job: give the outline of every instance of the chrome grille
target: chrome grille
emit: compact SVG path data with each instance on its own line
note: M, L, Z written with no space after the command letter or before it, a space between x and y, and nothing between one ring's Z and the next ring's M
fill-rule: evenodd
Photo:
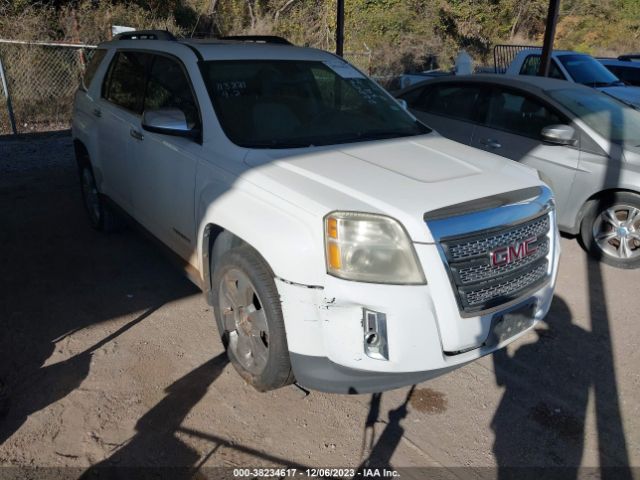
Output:
M461 285L465 285L509 274L546 256L549 252L549 242L546 237L538 243L536 252L532 255L518 260L512 263L499 267L492 266L490 262L483 260L458 265L452 268L452 272Z
M509 230L496 233L490 236L475 236L467 240L449 244L447 255L451 261L458 261L476 257L474 256L484 255L491 250L514 242L520 240L533 237L537 237L549 231L549 215L545 216L523 225L513 228Z
M548 278L550 243L549 235L551 222L549 212L536 218L513 226L440 239L440 243L463 316L476 315L484 311L510 302L541 286ZM498 252L507 252L508 260L503 262L491 259Z
M461 291L462 295L466 297L466 303L470 306L482 305L493 298L510 294L515 291L521 291L530 286L535 284L546 275L548 264L546 260L534 267L522 275L510 280L488 286L484 288L470 290L469 292Z

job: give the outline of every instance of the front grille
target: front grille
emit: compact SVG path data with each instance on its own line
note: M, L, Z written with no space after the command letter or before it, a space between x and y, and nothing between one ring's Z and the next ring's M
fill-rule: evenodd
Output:
M539 236L549 231L549 216L546 215L542 217L518 227L505 231L497 232L488 236L484 235L475 235L458 243L453 243L447 242L448 248L448 257L453 261L458 261L471 258L475 256L484 255L491 250L501 246L508 245L516 241Z
M441 239L441 245L461 310L467 316L511 302L544 284L548 277L550 242L550 217L547 213L532 220L514 226Z
M546 257L549 252L549 239L543 238L537 245L537 250L533 255L519 259L511 263L497 267L492 265L484 259L469 262L453 264L451 270L459 285L466 285L506 275L532 263L541 258Z
M509 295L515 292L518 292L538 283L546 275L548 264L546 260L537 264L534 268L529 270L525 273L514 278L505 280L496 284L492 284L485 287L473 288L466 291L463 288L460 292L464 297L466 301L465 303L472 307L485 304L489 301L497 297Z

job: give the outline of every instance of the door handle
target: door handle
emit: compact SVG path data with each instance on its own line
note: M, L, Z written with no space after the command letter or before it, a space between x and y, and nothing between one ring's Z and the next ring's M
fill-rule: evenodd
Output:
M484 146L489 148L496 149L500 148L503 146L497 140L491 139L481 139L479 143Z
M93 111L94 116L98 117L98 118L102 116L101 110L99 108L95 108Z
M144 139L144 135L140 132L134 129L131 129L130 132L130 136L136 139L141 141Z

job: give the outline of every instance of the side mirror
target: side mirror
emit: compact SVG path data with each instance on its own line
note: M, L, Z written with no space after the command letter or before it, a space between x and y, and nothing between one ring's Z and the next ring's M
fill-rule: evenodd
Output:
M188 126L184 112L178 109L172 109L145 110L142 117L142 128L148 131L168 135L190 137L195 137L198 132Z
M574 145L578 142L575 138L575 129L568 125L560 125L551 125L542 129L541 134L542 140L548 143L558 145Z
M408 105L406 101L407 100L401 99L396 99L400 105L404 110L408 110Z

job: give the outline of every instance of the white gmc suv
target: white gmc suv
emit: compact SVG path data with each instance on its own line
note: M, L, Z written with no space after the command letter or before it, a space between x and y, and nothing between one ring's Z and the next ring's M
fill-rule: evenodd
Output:
M547 314L553 294L559 255L559 243L552 195L534 170L443 138L419 122L379 86L340 58L320 50L295 47L274 36L208 40L177 40L164 31L128 32L97 48L76 96L72 129L86 210L95 229L112 230L125 212L179 257L191 279L206 293L230 360L243 378L258 390L272 390L297 380L302 386L331 392L362 393L395 388L432 378L486 355L519 337Z

